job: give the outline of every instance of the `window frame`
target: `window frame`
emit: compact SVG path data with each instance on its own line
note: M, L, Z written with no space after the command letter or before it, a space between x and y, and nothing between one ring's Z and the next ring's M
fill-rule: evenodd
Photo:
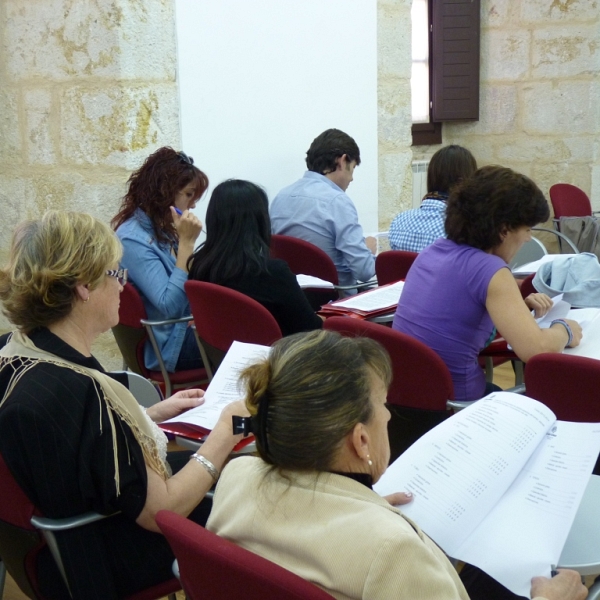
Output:
M412 146L442 144L442 121L473 121L479 119L480 20L480 0L428 0L429 36L429 49L430 123L416 123L412 125ZM460 99L461 109L456 109L456 98L452 98L456 90L468 97ZM440 36L433 37L436 32L440 32Z

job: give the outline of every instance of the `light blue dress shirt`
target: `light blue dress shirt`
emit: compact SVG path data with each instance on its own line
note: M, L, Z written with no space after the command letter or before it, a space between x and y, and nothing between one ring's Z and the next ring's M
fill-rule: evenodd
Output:
M336 266L340 285L355 285L357 281L367 281L375 275L375 258L366 245L362 228L359 224L357 211L352 201L339 186L323 175L308 170L301 179L280 191L271 204L270 211L273 233L299 238L318 246L330 256Z
M416 252L420 252L438 239L446 237L445 224L446 201L430 198L425 198L419 208L402 212L396 216L389 229L389 240L391 249Z
M183 317L191 313L184 287L188 277L186 272L175 266L176 259L172 252L170 246L158 244L149 217L139 208L132 218L121 225L116 232L123 245L124 254L121 263L121 268L127 268L129 280L139 290L149 320L159 320ZM174 325L155 327L154 331L167 371L174 372L187 330L187 323L179 323ZM143 352L147 369L158 370L158 361L148 341Z

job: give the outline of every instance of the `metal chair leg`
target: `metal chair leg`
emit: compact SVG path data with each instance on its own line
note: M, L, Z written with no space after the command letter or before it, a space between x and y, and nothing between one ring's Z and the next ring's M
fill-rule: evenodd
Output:
M1 559L0 561L0 600L3 596L3 594L6 576L6 567L3 561Z

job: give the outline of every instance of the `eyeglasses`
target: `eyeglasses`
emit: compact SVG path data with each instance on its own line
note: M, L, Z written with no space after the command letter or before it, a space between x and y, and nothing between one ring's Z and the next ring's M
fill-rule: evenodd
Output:
M117 270L107 270L105 275L116 278L121 286L123 286L127 283L128 275L128 269L119 269Z
M181 151L177 153L181 161L189 165L193 165L195 163L194 162L193 158L189 156L182 151Z

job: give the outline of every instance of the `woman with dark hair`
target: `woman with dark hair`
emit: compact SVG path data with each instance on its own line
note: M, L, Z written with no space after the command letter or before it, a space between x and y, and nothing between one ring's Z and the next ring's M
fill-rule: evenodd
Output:
M446 237L444 225L446 210L446 205L450 192L454 186L472 175L477 169L476 161L470 151L458 145L449 145L437 151L430 160L427 173L427 192L419 208L402 212L396 216L389 229L389 241L392 249L419 252L439 238Z
M194 249L195 243L202 229L202 223L191 211L208 187L208 177L195 166L191 157L164 146L148 157L144 163L129 179L129 189L123 199L119 213L111 221L123 245L122 267L128 269L131 282L139 291L150 321L183 317L191 314L183 285L187 279L187 262ZM168 372L201 367L199 351L192 330L183 323L155 328L156 338ZM146 368L158 370L158 361L148 341L144 354Z
M561 352L564 348L578 345L582 335L581 328L575 321L558 319L547 329L540 329L530 311L540 318L553 304L545 294L531 294L524 301L508 266L522 245L531 239L531 227L549 219L549 207L542 193L532 180L507 168L488 166L478 170L451 193L447 206L445 226L448 239L440 239L420 253L408 274L393 323L393 328L416 338L435 350L448 366L454 383L455 398L459 400L475 400L496 389L486 384L484 375L477 361L478 354L498 330L524 363L534 355L546 352Z
M247 295L257 301L270 311L277 321L284 336L293 333L321 328L323 320L315 314L286 263L281 260L269 258L271 227L268 209L268 199L263 189L248 181L233 179L219 184L212 193L206 215L207 239L188 260L189 278L225 286Z
M338 600L469 600L469 596L452 564L438 546L396 507L410 501L412 496L399 492L383 498L371 488L387 469L390 453L387 426L390 416L386 403L391 374L389 357L378 343L368 338L345 338L334 332L320 331L291 336L274 343L268 358L248 367L242 376L245 386L245 399L259 456L236 458L225 467L215 492L213 508L206 528L316 584ZM534 577L530 596L539 600L582 600L587 593L577 572L562 570L555 578ZM473 600L516 599L514 595L485 575L476 580L486 593L471 596ZM499 595L487 594L491 589Z

